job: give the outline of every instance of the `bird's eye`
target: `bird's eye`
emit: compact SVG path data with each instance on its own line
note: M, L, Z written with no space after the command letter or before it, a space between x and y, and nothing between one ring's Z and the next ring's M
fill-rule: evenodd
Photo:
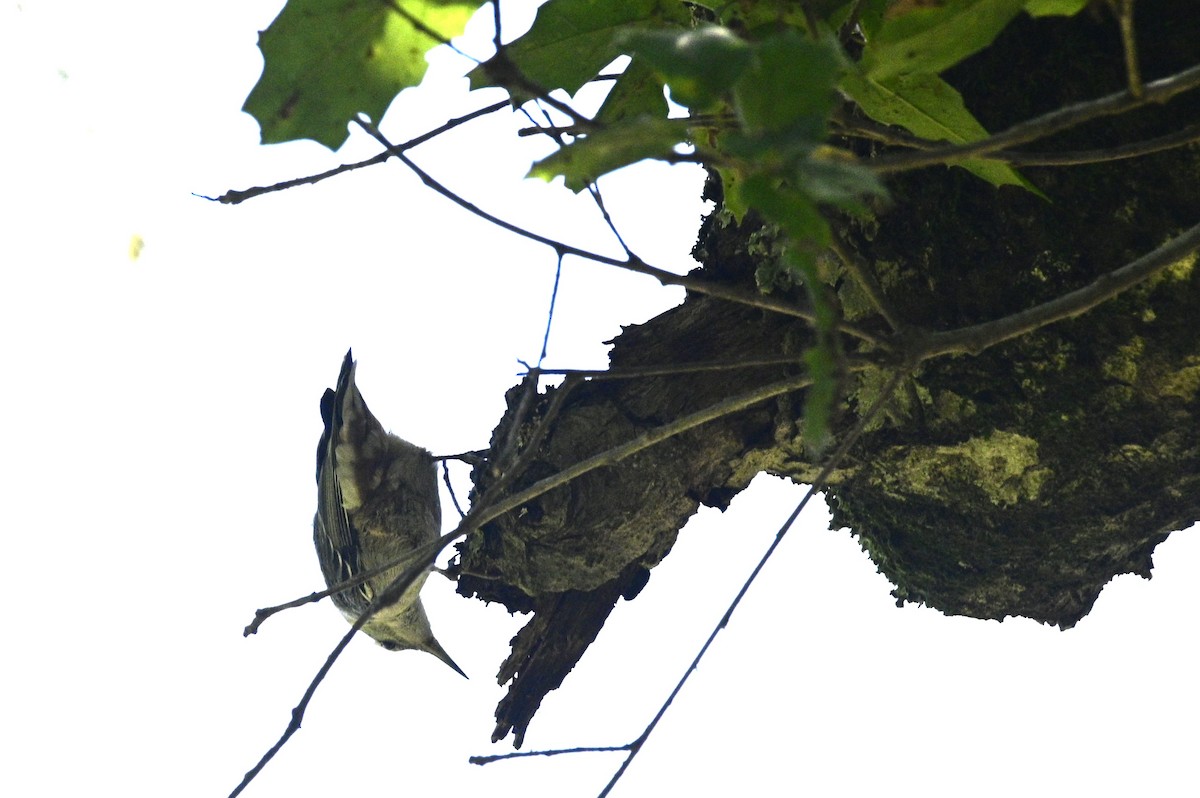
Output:
M399 644L393 641L380 641L380 645L387 650L392 651L396 651L400 649Z

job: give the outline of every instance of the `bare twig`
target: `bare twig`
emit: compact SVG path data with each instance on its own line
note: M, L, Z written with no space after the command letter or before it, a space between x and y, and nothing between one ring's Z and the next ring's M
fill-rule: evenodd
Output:
M417 548L405 554L404 557L364 571L345 581L321 591L317 591L307 595L282 604L256 610L253 620L243 630L244 638L256 633L266 619L281 611L311 603L315 603L329 596L358 586L377 576L412 560L427 560L431 565L443 547L441 540Z
M444 459L441 462L443 477L443 481L446 486L454 507L462 519L466 514L463 510L458 500L453 486L451 482L448 466L448 460Z
M570 118L576 126L583 132L601 129L602 125L580 113L569 105L551 96L550 92L521 73L507 57L502 46L489 61L481 64L487 75L512 95L519 93L541 101Z
M480 766L503 760L539 756L546 757L567 754L624 751L629 750L629 744L619 746L580 747L565 749L558 749L535 751L517 751L494 755L469 757L468 762Z
M1114 4L1121 34L1122 45L1129 93L1133 96L1140 99L1143 95L1143 85L1138 62L1136 39L1133 20L1133 8L1134 0L1115 0Z
M552 291L547 314L547 320L541 350L538 361L538 368L540 368L547 355L548 343L557 300L562 271L562 257L561 253L557 259L554 279Z
M737 117L731 114L691 114L693 115L666 118L658 121L679 126L682 134L695 128L737 126ZM518 136L524 137L536 135L567 135L576 136L590 132L593 128L582 128L576 125L570 125L543 127L535 124L531 127L517 130ZM607 77L602 75L595 78L591 82L599 81ZM606 76L611 79L620 76Z
M1176 132L1152 139L1106 148L1056 153L1033 153L1002 151L992 154L990 158L1017 166L1071 166L1114 161L1144 156L1188 145L1200 141L1200 125L1191 125Z
M330 653L322 667L312 681L300 701L292 712L292 718L281 737L245 775L242 780L230 794L229 798L235 798L242 792L299 728L307 708L318 687L355 634L358 629L352 628L339 642Z
M1127 89L1098 99L1072 104L1011 127L1007 130L979 141L909 153L882 155L865 163L869 168L881 174L908 170L984 157L1039 139L1097 118L1123 113L1149 103L1163 103L1176 95L1200 86L1200 64L1168 77L1145 84L1141 97L1135 96Z
M1016 150L1002 150L988 154L988 159L1020 167L1027 166L1071 166L1114 161L1139 157L1187 145L1200 140L1200 125L1190 125L1178 131L1151 139L1111 147L1077 151L1047 152L1028 152ZM940 143L916 137L904 131L861 119L850 125L840 125L835 131L837 135L867 139L895 146L926 151L935 150Z
M538 369L541 375L572 375L592 381L619 380L710 372L793 365L802 365L805 361L803 354L740 359L732 361L698 361L679 364L613 368L602 370L558 369ZM849 371L857 371L886 365L885 360L862 356L854 356L847 359Z
M601 214L603 219L626 254L627 260L641 260L632 251L616 227L607 209L602 196L597 185L593 183L588 186L589 192Z
M582 381L579 377L568 376L557 389L547 409L539 421L537 426L512 464L503 469L500 480L489 487L486 499L506 489L513 479L523 472L537 452L552 423L557 417L566 399Z
M846 269L862 289L876 310L894 331L900 331L904 326L899 317L892 308L885 295L871 266L863 261L846 243L838 232L832 228L830 247L842 262Z
M430 188L471 213L501 228L550 247L561 255L572 255L601 264L612 266L653 277L664 285L676 285L693 292L814 322L817 314L812 310L750 290L673 273L650 265L638 258L622 260L602 255L533 232L482 209L449 189L423 170L402 152L396 150L371 122L361 118L355 121L373 136L401 162L411 170ZM887 350L892 346L886 338L859 326L845 321L837 321L837 329Z
M912 354L918 361L942 355L956 353L977 354L994 345L1041 328L1057 321L1077 316L1116 296L1159 271L1183 259L1200 248L1200 223L1133 262L1100 276L1087 286L1057 297L1042 304L997 320L946 332L926 334Z
M584 474L602 467L612 465L670 438L713 420L744 410L763 401L807 387L812 381L808 376L799 376L762 386L734 396L671 422L648 430L623 444L618 445L569 466L557 473L541 480L521 491L505 497L483 511L478 522L481 525L523 505L542 494L576 479Z
M310 594L279 605L257 609L251 623L244 627L243 632L244 637L256 634L259 628L265 620L281 611L317 602L328 596L346 589L339 585L336 589L314 592Z
M774 539L753 570L673 690L638 738L628 745L629 754L605 787L599 794L597 798L605 798L625 772L711 646L719 632L725 628L743 598L763 568L772 556L795 521L813 496L825 487L825 482L870 422L890 399L893 391L903 375L903 371L895 370L877 399L849 432L841 444L833 453L797 506L778 531Z
M489 459L489 473L498 478L507 471L508 462L514 458L519 444L521 427L530 412L538 392L539 375L536 368L530 370L522 382L522 394L512 417L513 419L503 443ZM489 490L495 491L494 487Z
M412 14L395 0L382 0L380 1L400 16L416 30L439 44L449 48L459 55L478 64L480 63L477 59L464 52L455 46L449 38L427 26L423 21Z
M289 722L280 738L245 775L242 781L230 794L229 798L236 798L273 758L301 726L307 708L318 687L357 632L383 609L397 602L417 578L428 571L438 555L445 547L476 527L470 524L470 512L456 530L390 564L385 568L390 568L407 563L407 568L379 594L368 608L353 623L351 627L327 657L323 665L311 681L300 702L293 708ZM428 557L413 561L418 552L423 552L433 548L433 553Z
M493 38L493 44L496 51L499 51L503 45L502 38L501 9L501 4L500 0L493 0L492 4L493 12L493 23L494 27Z
M270 185L239 190L231 190L217 198L209 197L203 198L227 204L236 204L261 195L302 185L313 184L336 175L384 162L395 155L393 151L386 151L369 159L351 164L345 164L328 171L314 175L290 180ZM508 101L500 101L448 121L437 128L395 146L395 150L406 151L447 132L469 121L509 106Z

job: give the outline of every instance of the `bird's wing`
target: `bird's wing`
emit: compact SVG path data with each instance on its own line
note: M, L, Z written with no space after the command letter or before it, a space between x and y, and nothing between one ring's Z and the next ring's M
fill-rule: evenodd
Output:
M336 452L343 421L342 409L348 392L354 391L354 363L348 351L337 384L337 391L327 390L321 400L321 411L324 427L317 453L318 509L314 522L314 542L319 551L323 575L328 586L332 587L356 576L363 571L360 555L359 534L345 509ZM336 605L345 610L360 614L368 606L372 597L369 585L364 583L355 588L338 594L334 598Z

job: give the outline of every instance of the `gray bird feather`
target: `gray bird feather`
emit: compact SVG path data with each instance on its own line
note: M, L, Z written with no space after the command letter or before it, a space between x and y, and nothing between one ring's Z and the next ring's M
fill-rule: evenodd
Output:
M317 451L318 508L314 520L314 541L325 582L331 587L410 554L415 549L436 540L440 534L441 518L435 462L429 452L387 432L367 407L355 383L356 364L347 351L335 390L327 390L320 403L324 429ZM419 594L429 572L416 579L398 601L378 611L362 629L388 650L416 649L432 654L466 677L434 637ZM403 562L356 587L332 595L333 602L351 622L355 621L409 564Z

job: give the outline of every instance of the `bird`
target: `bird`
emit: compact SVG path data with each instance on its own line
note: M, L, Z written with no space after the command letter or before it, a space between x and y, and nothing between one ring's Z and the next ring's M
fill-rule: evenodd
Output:
M317 452L318 507L314 520L314 542L325 583L332 588L365 572L401 558L440 537L441 513L435 462L430 452L386 431L368 408L355 382L356 364L349 349L344 359L335 389L326 389L319 405L324 426ZM397 601L378 610L361 628L387 650L418 650L432 654L462 676L467 677L434 636L419 593L428 576L429 570L421 574ZM331 595L334 604L352 624L412 562L399 564L356 586Z

